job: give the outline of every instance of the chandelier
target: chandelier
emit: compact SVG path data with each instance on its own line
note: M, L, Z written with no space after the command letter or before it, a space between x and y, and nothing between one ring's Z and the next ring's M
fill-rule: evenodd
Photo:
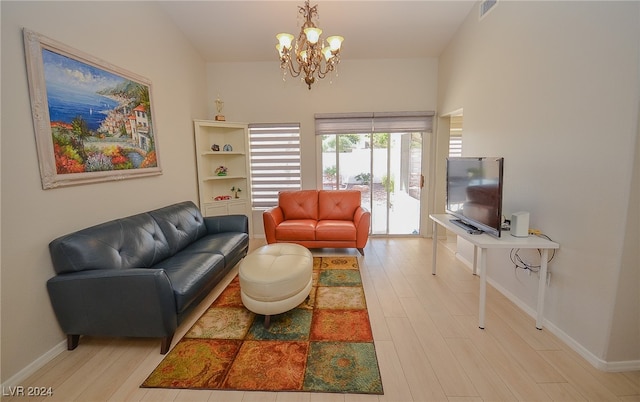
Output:
M305 21L294 44L294 36L287 33L281 33L275 36L279 42L276 46L280 59L280 66L286 76L287 71L295 78L303 74L304 80L310 90L316 78L322 79L335 69L340 60L339 55L342 42L344 38L340 36L331 36L327 38L328 47L321 40L322 30L316 26L318 16L317 5L310 7L309 0L306 0L304 7L298 6L300 15L304 17Z

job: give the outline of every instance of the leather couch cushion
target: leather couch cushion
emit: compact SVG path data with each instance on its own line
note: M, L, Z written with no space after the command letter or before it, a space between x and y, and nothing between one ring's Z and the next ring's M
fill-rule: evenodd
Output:
M55 239L49 245L50 252L55 271L59 274L89 270L107 269L148 268L171 255L169 244L159 226L150 215L144 213L99 224Z
M328 191L320 190L318 196L319 207L318 220L349 220L353 221L356 209L361 205L361 193L356 190Z
M203 237L207 232L206 225L199 209L191 201L187 201L148 212L156 221L165 235L170 246L170 251L172 255L183 249L188 245Z
M226 266L233 265L245 254L242 250L248 249L249 237L246 233L239 233L230 232L226 233L220 233L206 236L191 244L184 249L185 252L198 253L196 252L221 254L224 257Z
M279 193L278 206L282 209L285 220L298 220L305 219L318 220L318 190L301 190L299 191L284 191Z
M317 223L316 230L316 240L321 241L325 240L334 241L356 241L356 229L354 224L352 221L342 220L322 220Z
M164 269L170 281L175 297L176 309L179 314L189 307L195 300L199 300L202 292L209 292L212 287L227 273L224 270L224 257L220 254L184 251L157 264L154 268L160 269Z
M315 240L316 225L318 221L310 219L304 219L300 220L285 220L276 227L276 237L278 241L301 240Z

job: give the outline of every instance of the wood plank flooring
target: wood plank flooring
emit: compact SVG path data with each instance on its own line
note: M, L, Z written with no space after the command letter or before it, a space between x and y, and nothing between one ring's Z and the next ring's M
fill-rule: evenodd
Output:
M431 276L431 240L419 238L371 238L365 250L366 255L359 258L385 395L335 394L143 389L138 387L162 359L159 339L114 339L83 337L76 351L63 352L25 381L23 386L52 387L53 395L45 398L3 397L2 401L82 401L227 401L322 402L485 401L640 401L640 372L609 373L598 371L548 331L535 330L535 321L488 284L485 331L477 326L479 279L460 263L443 243L439 243L438 276ZM174 339L174 345L235 275L237 267L193 313L179 329ZM354 250L326 250L313 250L315 255L360 255ZM252 249L263 245L265 241L258 239L251 242Z

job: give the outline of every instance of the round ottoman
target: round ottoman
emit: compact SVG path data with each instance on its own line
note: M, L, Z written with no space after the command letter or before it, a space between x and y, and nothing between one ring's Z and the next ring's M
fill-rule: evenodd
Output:
M305 247L291 243L277 243L261 247L252 252L243 259L239 267L239 279L241 291L241 300L247 309L257 314L265 315L264 326L268 328L270 323L270 316L288 311L298 306L309 296L312 286L312 280L313 258L311 252Z

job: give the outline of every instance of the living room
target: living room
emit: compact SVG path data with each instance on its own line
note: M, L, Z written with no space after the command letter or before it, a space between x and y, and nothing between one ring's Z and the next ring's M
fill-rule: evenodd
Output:
M193 119L213 118L216 96L224 98L227 120L258 123L299 122L301 126L303 188L319 187L313 118L315 113L422 110L437 112L436 130L429 135L430 157L425 176L431 192L428 213L444 211L444 159L448 142L448 114L464 110L465 154L505 156L505 211L530 211L533 225L562 245L552 264L545 311L546 325L590 363L607 372L640 369L640 276L638 267L640 239L640 2L503 2L480 22L476 3L441 55L433 58L342 60L338 79L316 83L311 91L291 81L283 84L277 61L245 62L206 62L162 8L153 2L1 2L2 17L2 383L31 367L53 358L64 339L50 305L44 283L54 274L47 247L52 238L96 223L185 200L197 200L196 174L193 139ZM41 188L24 56L22 27L33 30L151 80L163 174L153 177L45 190ZM489 278L530 308L535 305L536 278L515 276L508 255L497 253L489 255ZM423 237L430 237L429 222L423 222ZM122 45L135 40L138 46Z

